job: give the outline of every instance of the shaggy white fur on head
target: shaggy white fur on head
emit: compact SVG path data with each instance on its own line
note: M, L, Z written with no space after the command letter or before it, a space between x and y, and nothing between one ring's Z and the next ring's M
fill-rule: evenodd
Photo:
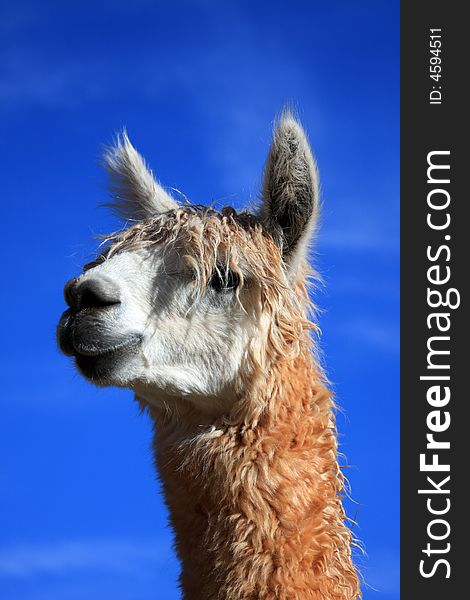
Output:
M231 290L221 292L209 289L204 295L197 297L188 267L179 252L160 245L120 252L82 274L81 281L96 278L111 281L119 288L120 305L118 311L106 317L108 330L116 329L125 335L142 337L141 345L112 376L113 384L134 389L149 402L175 396L183 396L200 405L210 401L212 409L221 407L212 406L222 397L228 402L234 397L227 390L233 386L256 325L234 298Z
M135 221L135 225L111 241L111 251L85 271L78 280L78 286L93 279L100 280L102 289L109 281L120 301L111 309L98 311L96 316L87 316L95 335L102 335L111 345L112 339L138 339L142 342L105 376L89 377L97 383L130 387L149 403L168 402L174 397L185 397L204 411L224 413L233 401L253 357L261 354L268 335L273 339L273 306L279 301L266 295L266 287L271 286L293 306L298 300L295 280L307 251L307 244L316 226L318 214L318 185L316 168L306 136L300 124L289 114L285 114L276 127L264 174L263 203L257 216L225 209L220 213L181 207L164 191L124 133L118 140L116 146L105 153L104 162L110 177L113 206L121 217ZM234 270L242 286L210 286L212 274L229 273ZM160 233L171 222L174 229L187 234L167 243ZM132 237L136 231L148 241L140 245L119 242L127 236ZM259 290L263 287L271 313L264 311ZM194 272L204 284L196 295ZM190 246L198 246L198 255Z

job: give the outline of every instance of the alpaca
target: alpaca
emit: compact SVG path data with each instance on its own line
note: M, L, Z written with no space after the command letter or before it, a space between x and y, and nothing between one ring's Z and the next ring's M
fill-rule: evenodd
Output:
M285 113L276 125L265 168L261 206L252 213L178 203L164 191L124 133L104 157L115 209L131 226L109 237L97 259L85 266L82 274L66 284L64 293L68 307L57 326L60 349L73 358L80 373L97 385L130 388L154 422L154 456L174 532L176 550L182 565L180 584L185 600L350 600L360 597L358 576L351 557L352 537L341 502L344 480L338 464L333 398L317 357L311 306L306 288L308 244L317 228L319 207L317 170L305 132L293 115Z

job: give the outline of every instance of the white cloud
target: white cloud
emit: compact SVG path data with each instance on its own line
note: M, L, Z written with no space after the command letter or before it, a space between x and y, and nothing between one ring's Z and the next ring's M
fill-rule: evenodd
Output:
M396 355L399 353L399 349L400 337L398 320L382 320L378 318L363 316L359 316L342 323L333 322L328 328L329 334L347 341L352 342L356 345L368 346L385 353Z
M330 248L340 251L358 251L378 253L382 255L399 255L399 200L389 191L381 202L374 205L359 197L324 198L324 221L319 238L319 247L327 252Z
M49 544L20 544L9 547L0 548L0 577L20 578L42 574L56 574L79 570L89 570L125 574L138 574L163 565L173 559L171 548L171 538L150 541L140 540L105 539L92 539L61 541Z
M321 234L320 239L320 246L326 249L333 248L338 250L357 251L371 251L383 253L398 253L399 243L398 236L385 233L381 231L383 225L379 222L376 230L372 232L365 230L360 226L353 229L349 228L333 229Z

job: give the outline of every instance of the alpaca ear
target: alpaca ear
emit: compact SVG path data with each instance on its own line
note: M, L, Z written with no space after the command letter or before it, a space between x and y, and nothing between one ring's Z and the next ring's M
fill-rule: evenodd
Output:
M152 173L141 156L132 145L125 130L118 137L115 145L106 150L103 157L103 165L109 175L110 180L109 189L114 201L109 204L119 216L126 220L141 220L174 209L178 206L176 202L155 179Z
M291 273L295 273L301 260L306 257L309 241L317 226L319 207L318 174L307 137L302 127L290 113L284 113L274 130L272 145L265 166L263 188L263 201L261 216L265 226L271 234L281 250L284 259Z

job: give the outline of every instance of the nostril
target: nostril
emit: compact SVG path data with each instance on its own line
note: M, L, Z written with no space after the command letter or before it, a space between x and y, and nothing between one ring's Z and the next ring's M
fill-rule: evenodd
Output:
M119 301L101 294L101 290L96 289L88 287L81 292L79 304L80 309L93 308L98 308L102 307L109 306L119 303Z
M107 307L121 303L120 301L118 293L114 286L110 285L106 282L101 282L94 279L86 280L78 287L78 310Z

